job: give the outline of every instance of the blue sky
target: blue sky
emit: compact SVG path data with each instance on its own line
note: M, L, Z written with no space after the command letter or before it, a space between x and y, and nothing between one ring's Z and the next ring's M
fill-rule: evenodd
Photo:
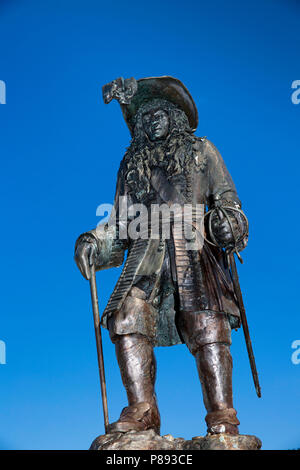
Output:
M100 86L119 76L138 78L159 75L172 75L182 80L194 97L199 111L198 136L206 135L219 148L234 179L250 223L250 238L239 273L261 382L263 396L258 400L253 386L242 331L233 334L234 384L234 401L241 423L240 432L260 436L264 449L290 449L300 447L299 411L300 393L300 366L292 363L292 342L300 339L298 230L300 105L291 103L292 82L300 78L300 4L297 0L201 1L103 2L94 0L76 1L0 0L0 79L6 82L7 103L0 106L1 158L1 298L0 339L6 343L7 364L0 366L0 449L85 449L103 430L97 362L88 283L82 278L73 261L73 248L77 235L97 225L96 208L99 204L112 201L119 163L129 142L129 134L117 103L103 105ZM187 438L205 433L205 412L193 357L181 346L156 349L158 364L157 392L162 418L162 433ZM112 345L105 330L103 334L110 418L115 421L126 402ZM98 273L99 307L103 310L120 272L116 269Z

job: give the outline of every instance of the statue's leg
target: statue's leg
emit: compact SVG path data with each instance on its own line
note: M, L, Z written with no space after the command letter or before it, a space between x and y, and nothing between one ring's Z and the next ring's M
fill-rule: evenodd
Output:
M232 382L232 359L230 351L231 337L231 330L227 316L221 312L204 311L200 312L182 312L179 317L179 327L184 340L190 350L195 357L199 376L202 387L204 403L207 411L206 420L208 433L215 434L220 433L238 434L238 426L239 422L236 416L236 411L233 407Z
M128 399L128 407L124 408L120 416L119 420L109 426L108 432L126 432L132 430L140 431L150 429L154 429L159 435L160 431L160 417L155 396L156 363L151 340L151 328L142 321L142 325L137 325L134 320L138 317L140 322L144 313L151 315L148 304L142 299L130 295L126 300L119 314L114 317L108 324L109 329L112 340L115 344L117 358L120 369L122 381L126 390ZM131 294L138 293L136 287Z

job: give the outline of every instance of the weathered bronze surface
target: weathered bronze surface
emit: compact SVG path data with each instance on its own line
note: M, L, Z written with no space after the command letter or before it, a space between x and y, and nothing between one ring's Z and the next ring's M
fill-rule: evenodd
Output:
M194 437L190 441L183 438L175 438L169 434L162 436L158 436L153 429L146 431L138 431L127 433L116 433L103 435L96 438L91 445L90 450L101 450L99 451L110 450L116 451L123 450L157 450L180 451L209 450L228 450L232 451L239 450L260 450L262 443L257 437L249 435L211 434L204 437L200 436ZM120 463L121 460L116 452L111 463Z
M156 370L153 346L168 346L184 342L194 355L203 392L204 403L207 410L206 422L209 434L227 433L237 435L239 422L232 401L231 328L240 328L240 306L234 287L229 258L234 250L237 253L247 245L248 227L234 184L218 150L206 137L196 137L194 133L198 123L197 109L190 93L180 81L171 77L154 77L137 80L120 78L103 87L104 102L108 103L114 98L118 100L133 139L120 165L114 205L114 224L109 222L103 226L82 234L75 243L75 259L84 278L90 279L90 267L93 265L97 271L122 265L126 250L128 253L122 272L100 321L107 328L114 344L122 378L128 397L128 407L124 408L118 421L109 425L108 432L142 431L152 429L159 434L160 424L155 392L155 370ZM204 232L202 242L196 250L186 242L195 239L200 230L197 220L193 219L190 224L194 231L194 238L176 236L175 214L172 220L169 237L159 232L159 237L153 237L153 225L147 225L147 237L142 236L142 229L138 238L132 237L127 229L134 218L127 214L124 220L119 198L126 197L127 207L140 203L150 212L153 205L177 206L182 216L184 207L202 205L210 215L203 220Z

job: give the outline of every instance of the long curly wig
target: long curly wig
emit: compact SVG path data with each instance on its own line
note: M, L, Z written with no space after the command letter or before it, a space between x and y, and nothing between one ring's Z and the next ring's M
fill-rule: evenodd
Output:
M155 99L142 106L138 111L135 117L134 135L121 163L120 170L122 172L128 192L135 201L143 202L151 190L151 185L150 181L152 168L159 166L165 169L167 175L179 175L184 173L186 167L187 159L192 158L193 150L193 144L196 139L190 126L186 114L172 103L165 100ZM169 115L169 131L168 135L165 139L152 142L148 137L144 129L142 118L145 113L158 109L162 109Z

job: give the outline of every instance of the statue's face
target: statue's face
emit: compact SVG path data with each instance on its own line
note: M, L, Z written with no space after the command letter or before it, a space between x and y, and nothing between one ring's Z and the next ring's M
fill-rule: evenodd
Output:
M143 124L144 129L150 140L153 141L165 138L168 134L169 130L169 117L166 111L161 109L157 109L148 112L144 114L142 118Z

